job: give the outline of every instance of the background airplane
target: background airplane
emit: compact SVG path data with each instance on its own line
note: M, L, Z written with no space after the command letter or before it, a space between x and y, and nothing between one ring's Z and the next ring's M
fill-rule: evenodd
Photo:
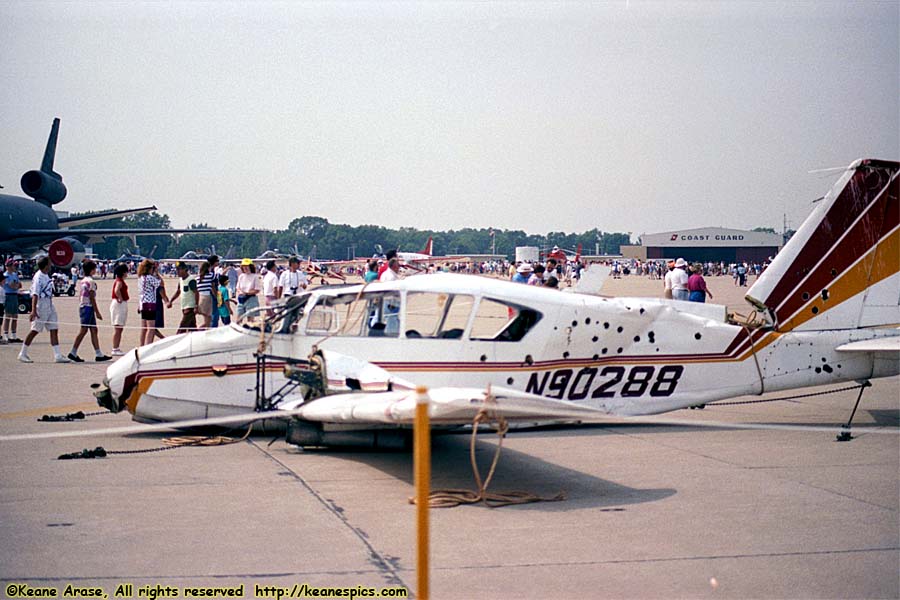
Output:
M470 257L462 255L433 255L433 238L429 237L422 252L402 252L398 251L397 255L401 262L407 265L418 265L436 262L458 262L469 261Z
M158 210L155 206L123 210L111 210L80 217L59 217L52 207L62 201L68 193L61 176L53 170L60 119L54 118L40 170L27 171L21 178L22 191L31 198L0 194L0 213L9 217L0 221L0 253L25 255L40 249L46 250L54 267L65 268L81 261L85 254L84 244L103 239L107 236L130 236L210 232L216 230L202 229L71 229L72 227Z
M544 255L545 259L555 259L561 264L565 265L568 262L577 262L581 259L582 245L579 243L577 249L572 253L567 249L561 248L558 246L553 246L553 247L542 251L542 255Z
M170 262L172 263L183 262L187 264L199 264L207 261L210 256L217 255L221 262L233 261L237 260L234 254L234 245L230 246L224 255L218 255L214 244L209 248L202 252L192 251L185 252L181 257L162 259L162 262Z
M135 247L134 252L128 249L115 260L116 263L139 263L148 258L153 258L153 255L157 248L155 244L146 256L142 255L139 247Z

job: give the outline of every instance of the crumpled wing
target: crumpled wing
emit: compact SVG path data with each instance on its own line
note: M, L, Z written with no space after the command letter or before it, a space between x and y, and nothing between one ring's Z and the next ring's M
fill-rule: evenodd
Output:
M361 389L366 392L379 392L391 389L414 390L415 384L397 376L374 364L354 357L323 349L321 353L326 365L327 375L327 386L330 392L342 392L352 390L347 380L354 380L358 386L356 389Z
M611 416L600 410L560 400L554 400L505 388L494 387L490 393L491 399L486 402L487 393L484 389L446 387L432 389L428 391L431 423L438 425L471 424L478 413L484 408L510 421L522 421L566 420L591 421L609 420ZM305 420L340 424L409 425L413 422L416 404L416 393L408 391L393 391L389 392L336 394L319 398L305 404L300 400L279 405L279 409L294 411L295 416Z

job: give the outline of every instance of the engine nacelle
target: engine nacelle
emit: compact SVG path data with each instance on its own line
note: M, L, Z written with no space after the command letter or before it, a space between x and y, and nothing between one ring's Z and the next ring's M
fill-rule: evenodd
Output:
M69 237L55 240L48 246L48 255L53 266L60 268L67 268L72 266L73 264L80 263L85 256L85 250L84 246L79 240Z
M393 450L406 450L410 448L412 439L411 431L395 429L326 431L321 424L308 422L295 419L288 422L285 442L303 447L346 447Z
M31 170L22 175L21 182L21 186L25 194L44 204L50 205L59 203L66 197L67 189L60 178L56 178L42 171L36 170Z

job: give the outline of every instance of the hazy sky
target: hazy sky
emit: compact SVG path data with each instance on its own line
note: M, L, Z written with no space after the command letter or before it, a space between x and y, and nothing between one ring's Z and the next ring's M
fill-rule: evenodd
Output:
M341 223L445 229L467 227L517 228L528 232L604 230L643 233L707 226L781 228L783 212L795 228L838 175L809 175L808 170L846 165L858 157L900 159L900 5L896 2L782 2L434 3L225 3L45 3L5 1L0 4L0 78L0 185L18 194L20 174L39 165L53 116L62 119L56 166L70 192L58 209L72 211L156 204L178 227L201 221L212 225L284 228L294 216L317 215Z

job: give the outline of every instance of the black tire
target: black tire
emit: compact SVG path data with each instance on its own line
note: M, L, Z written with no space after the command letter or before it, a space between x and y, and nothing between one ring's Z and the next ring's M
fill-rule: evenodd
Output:
M74 297L75 293L75 286L73 285L74 286L70 286L66 293L70 297Z
M18 304L18 308L19 314L30 314L31 310L30 295L27 303L23 300L20 294Z

